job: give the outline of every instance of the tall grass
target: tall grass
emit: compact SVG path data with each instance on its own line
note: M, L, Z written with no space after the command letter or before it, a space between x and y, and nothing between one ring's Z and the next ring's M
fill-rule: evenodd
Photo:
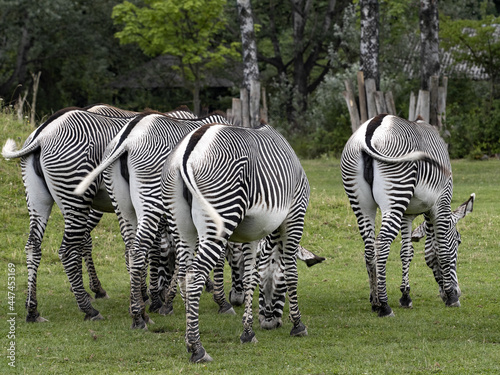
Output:
M371 312L367 276L363 258L363 245L341 183L338 160L303 160L312 190L302 245L328 259L310 269L299 263L299 299L303 320L308 327L309 337L290 338L291 323L285 320L282 328L272 331L262 330L255 325L258 344L240 345L242 307L236 308L237 316L220 316L209 294L202 295L200 319L201 336L205 347L214 359L213 364L189 365L184 343L185 322L181 298L174 301L174 315L164 317L152 314L155 323L147 332L130 330L131 320L128 314L129 282L123 257L123 246L115 216L108 213L93 233L95 263L100 278L111 299L93 302L106 319L99 322L83 322L83 313L79 312L57 254L64 226L59 209L54 207L44 240L38 283L39 310L50 322L39 324L24 323L27 280L24 249L29 223L18 161L0 161L0 227L1 235L0 298L1 344L0 373L39 374L140 374L144 373L283 374L424 374L430 373L459 374L500 373L499 245L500 205L498 198L500 182L500 161L477 162L461 160L453 161L455 188L453 205L458 206L474 191L477 197L473 213L458 223L463 242L459 250L458 275L462 291L461 308L446 308L439 298L437 286L423 259L423 243L416 244L410 274L414 309L406 310L398 307L400 277L399 240L394 241L388 263L387 280L390 303L397 315L393 318L381 319ZM16 368L9 367L7 357L10 341L8 337L7 263L16 264ZM0 143L2 147L7 137L14 137L20 145L31 130L3 115L0 119ZM229 290L229 278L226 274L226 285Z

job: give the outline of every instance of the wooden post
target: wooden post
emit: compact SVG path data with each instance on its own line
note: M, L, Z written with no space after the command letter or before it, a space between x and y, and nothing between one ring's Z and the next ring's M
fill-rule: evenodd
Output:
M429 91L425 90L419 90L415 115L416 117L421 116L425 122L429 122Z
M395 115L397 114L395 106L395 104L392 92L390 91L389 91L385 93L385 101L387 109L388 114Z
M358 88L359 104L360 120L361 124L367 121L368 119L367 110L366 95L365 88L364 75L363 71L358 71L357 76Z
M240 126L241 126L242 122L242 107L241 100L237 98L233 98L232 101L232 120L233 124Z
M347 90L342 92L342 93L346 101L350 116L352 132L354 133L360 126L360 122L357 105L355 99L352 84L349 80L345 80L344 83Z
M411 121L415 121L416 117L415 113L416 111L416 97L414 92L412 91L410 94L409 112L408 116L408 120Z
M380 91L375 91L373 94L375 101L377 114L387 113L388 112L386 106L384 95L384 93Z
M367 105L367 110L368 118L371 118L377 115L377 111L376 106L374 95L376 88L375 80L371 78L365 80L366 97Z
M446 119L446 107L447 87L448 78L443 76L442 80L442 85L438 89L438 128L441 130Z

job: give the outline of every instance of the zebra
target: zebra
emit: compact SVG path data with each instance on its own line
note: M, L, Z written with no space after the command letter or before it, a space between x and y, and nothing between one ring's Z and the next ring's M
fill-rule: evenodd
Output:
M257 342L253 329L252 304L253 293L258 281L258 241L267 236L272 248L279 251L284 270L289 302L290 318L293 324L290 334L294 336L307 336L307 328L301 321L297 295L297 283L298 279L296 259L298 246L303 232L304 218L309 199L310 188L306 175L292 148L280 134L262 121L258 128L253 129L217 124L205 125L187 135L176 147L168 157L162 173L162 196L169 227L176 244L179 262L178 282L185 301L186 313L186 343L191 362L205 362L213 360L201 344L198 319L199 313L199 300L205 279L223 255L228 241L242 242L245 265L245 307L243 317L243 332L239 338L242 343Z
M130 311L132 318L132 328L147 329L147 323L154 323L146 313L144 299L145 291L140 288L145 285L146 269L146 260L149 256L153 264L159 264L161 243L169 245L170 240L161 238L166 223L162 221L163 207L161 199L161 170L169 153L183 136L204 124L216 122L229 124L223 114L216 113L196 119L182 112L163 114L146 110L128 123L109 144L102 162L90 173L81 182L74 192L78 195L83 195L97 176L104 174L104 182L119 220L120 228L129 256L128 260L131 284ZM162 306L160 291L164 284L169 284L171 276L167 271L160 275L151 275L150 287L151 301L150 312L157 311L165 315L172 311L172 299L175 292L166 297L166 305ZM225 300L223 293L223 279L218 277L215 281L214 299L220 306L220 312L234 313L231 304ZM163 257L168 257L168 245L163 254ZM165 281L159 280L156 276L164 277Z
M46 321L37 310L36 282L41 256L41 243L54 201L59 207L65 220L65 228L59 254L79 307L85 314L84 320L99 320L104 318L92 305L90 297L83 286L82 273L82 254L85 259L89 272L91 290L96 294L96 298L105 298L107 295L96 275L91 256L92 242L90 233L104 213L113 210L105 190L99 189L100 180L96 181L82 198L71 193L81 178L98 164L102 156L106 145L131 118L127 112L122 117L112 117L73 107L58 111L31 133L21 150L16 150L15 140L8 139L2 150L3 157L7 159L21 158L21 168L30 219L30 233L25 247L28 271L28 289L26 303L26 322L41 322Z
M344 148L341 158L341 171L344 188L349 199L351 207L356 216L360 233L365 245L365 259L370 285L370 299L372 310L382 317L395 315L388 303L386 287L386 263L391 244L401 229L402 236L401 256L403 267L402 297L400 301L401 306L411 307L410 289L408 278L408 269L413 253L411 242L411 225L414 218L420 214L424 215L427 230L426 253L433 254L433 266L440 276L439 284L444 293L446 306L460 306L459 298L460 294L456 272L457 251L460 239L456 226L459 216L452 214L450 206L453 187L451 168L447 147L435 128L421 120L411 122L392 115L381 114L365 122L350 138ZM377 208L379 206L383 217L379 234L375 237L375 217Z

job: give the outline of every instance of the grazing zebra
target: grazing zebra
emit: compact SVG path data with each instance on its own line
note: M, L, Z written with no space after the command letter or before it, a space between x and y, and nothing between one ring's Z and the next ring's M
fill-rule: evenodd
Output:
M439 284L444 293L446 306L459 306L460 291L456 274L457 249L461 239L455 226L459 215L453 215L450 206L453 188L450 162L446 145L437 132L432 126L422 121L411 122L394 116L382 114L367 121L351 136L343 151L341 159L341 170L344 187L357 220L359 229L365 245L365 260L370 282L370 299L373 310L378 312L378 316L394 316L393 312L388 303L386 287L386 263L391 244L401 229L402 236L401 258L403 263L403 280L401 288L403 296L400 301L403 306L411 306L409 295L408 267L413 253L411 242L411 223L417 215L424 214L427 227L426 253L434 254L433 265L440 276ZM379 234L375 237L375 217L378 205L383 216Z
M39 322L46 321L37 310L36 283L41 256L41 243L54 201L58 205L64 217L65 227L59 255L79 307L85 314L85 319L96 320L102 319L102 315L92 306L90 297L84 288L82 277L82 254L85 258L90 276L90 287L97 297L108 296L98 280L91 258L92 241L90 233L105 212L112 211L112 206L105 190L99 189L100 179L94 182L82 198L71 193L82 177L92 170L100 161L107 144L130 119L130 117L112 117L74 108L67 108L57 112L35 130L26 140L22 149L17 151L15 141L10 138L3 147L2 154L6 159L21 158L21 167L30 219L30 233L25 247L28 271L28 289L26 303L27 313L26 322Z
M301 165L293 150L283 137L268 125L261 123L259 128L252 129L216 124L206 125L192 132L181 141L167 159L162 174L162 195L170 231L176 243L179 262L179 283L186 307L186 342L192 363L213 360L201 345L199 327L199 301L203 285L209 273L223 256L228 241L243 242L245 301L243 324L244 330L240 338L242 343L257 341L253 330L252 303L253 293L258 281L257 256L259 240L268 235L281 257L289 299L290 317L293 324L291 336L307 335L307 330L301 319L297 296L297 250L303 231L304 217L309 198L309 184Z
M147 328L147 323L151 321L145 310L144 296L146 292L140 288L145 285L147 267L146 260L150 256L150 262L159 265L161 237L162 228L166 225L161 219L164 211L161 199L161 172L167 156L184 135L204 124L215 122L228 123L223 115L215 114L197 119L187 117L195 117L189 113L178 111L166 115L154 112L145 112L139 115L122 129L109 144L102 162L82 181L74 192L79 195L84 194L92 182L105 171L104 181L119 220L120 228L129 256L128 262L131 284L130 311L132 318L132 328ZM158 280L157 275L151 275L150 290L152 299L150 311L158 311L162 306L159 293L162 286L170 282L170 274L166 271L163 275L166 281ZM223 280L219 278L215 282L214 298L220 305L223 313L233 308L220 293L223 288ZM172 295L166 297L167 306L159 312L166 314L170 312ZM163 243L168 244L169 240L164 238Z

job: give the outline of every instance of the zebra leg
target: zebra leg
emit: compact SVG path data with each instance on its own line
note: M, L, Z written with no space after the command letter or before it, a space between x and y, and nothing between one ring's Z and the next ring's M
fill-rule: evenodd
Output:
M259 322L262 329L274 329L282 326L282 318L286 297L286 285L283 271L284 267L276 239L271 236L267 236L264 241L260 241L260 250L259 273L260 278L259 293Z
M380 231L375 241L376 267L376 277L378 288L378 299L372 304L374 305L379 317L395 316L388 302L386 283L386 266L387 260L390 250L390 246L399 232L401 227L402 213L398 211L387 211L382 213L382 222Z
M158 312L161 307L162 307L163 303L161 299L160 291L162 287L160 284L159 275L161 252L161 225L159 229L152 246L147 256L149 263L149 295L151 299L151 303L149 307L149 312ZM147 265L145 268L146 272L145 279L147 278Z
M437 249L437 258L442 280L442 297L447 307L460 307L460 303L459 298L461 294L456 274L457 247L454 247L451 243L453 240L454 232L456 233L455 225L450 225L449 217L452 216L448 212L444 213L440 213L435 219L435 230Z
M241 244L231 243L228 242L228 246L226 250L226 257L231 269L231 274L232 284L231 289L229 295L229 302L234 306L239 306L243 305L244 301L244 295L243 278L244 266L242 254L243 254Z
M257 342L254 332L252 328L253 323L252 304L254 292L259 282L258 263L258 241L254 241L252 242L243 244L244 270L244 275L243 279L245 291L245 309L242 320L243 324L243 332L240 338L241 343Z
M177 275L179 268L176 256L175 245L172 241L172 237L168 233L166 229L162 233L159 273L159 282L161 296L163 303L158 312L161 315L168 315L173 313L173 299L175 298L177 287Z
M290 216L286 223L286 227L281 230L281 241L277 242L282 244L282 248L280 252L282 255L283 268L289 301L289 317L293 325L289 335L294 336L304 336L308 335L307 328L301 320L301 314L299 309L297 292L298 288L297 253L300 240L302 236L304 221L305 206L302 210L298 210Z
M48 320L41 316L37 309L38 305L37 300L37 272L41 258L41 244L54 201L48 190L44 180L35 173L33 166L33 156L29 156L25 159L21 159L21 164L23 172L23 177L26 193L26 198L30 220L30 230L27 242L25 246L26 259L28 272L28 288L26 302L27 315L26 322L44 322Z
M205 238L200 241L196 258L192 263L187 270L186 275L186 343L188 352L192 353L190 359L191 362L195 363L212 361L212 359L203 346L201 342L199 328L199 305L201 294L207 278L210 272L214 268L220 256L223 256L225 244L220 241Z
M402 222L401 230L402 240L402 245L400 253L400 257L402 264L402 283L400 287L401 293L402 291L402 296L399 301L401 307L408 308L412 308L412 300L410 295L409 269L414 253L413 246L411 240L411 227L414 216L404 216Z
M145 312L145 300L144 295L148 293L144 289L146 284L147 270L147 260L150 252L159 250L153 250L155 241L159 240L158 233L158 224L160 220L159 216L151 210L143 210L149 214L140 219L138 225L134 245L129 254L130 278L131 283L130 300L130 312L133 322L131 328L147 329L146 323L154 323ZM156 253L154 257L160 256ZM157 273L157 267L155 272Z
M443 279L438 260L437 253L437 244L435 235L434 226L430 220L429 215L424 215L426 222L426 228L425 251L425 261L427 265L432 271L435 279L438 285L439 290L439 294L444 303L447 299L444 289Z
M364 243L364 258L369 280L370 292L370 303L374 312L378 311L377 303L378 299L377 277L376 268L375 235L375 224L376 206L369 209L360 210L359 205L356 211L354 211L357 219L359 231Z
M91 232L96 226L99 222L103 215L103 213L92 209L90 212L88 221L87 222L87 232L82 243L82 249L85 262L89 276L89 286L91 290L95 293L95 298L109 298L105 290L103 289L99 279L96 272L92 257L92 241Z
M85 289L83 284L82 271L82 243L86 233L86 227L88 215L87 212L78 211L65 209L65 229L61 246L59 250L59 256L70 283L73 292L77 301L78 306L81 311L85 313L84 320L99 320L103 319L102 315L91 305L91 300L89 295Z
M224 275L225 255L225 251L223 251L216 264L214 270L214 276L213 297L214 301L219 305L219 309L218 313L221 314L235 315L236 314L232 306L226 299L224 291ZM209 278L207 276L207 281Z

